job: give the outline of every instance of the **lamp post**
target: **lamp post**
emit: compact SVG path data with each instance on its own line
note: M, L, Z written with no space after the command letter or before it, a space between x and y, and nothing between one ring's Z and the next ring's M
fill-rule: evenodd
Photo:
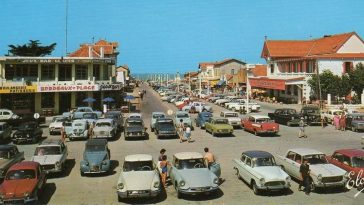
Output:
M179 72L177 72L176 80L177 86L177 91L179 94Z
M191 80L190 71L189 74L189 92L193 91L191 89Z
M248 115L249 111L249 86L250 88L249 82L249 78L248 80L249 75L249 73L248 75L250 69L247 67L246 70L246 112Z
M198 73L199 83L199 98L201 95L201 70L202 72L201 68L198 69L199 75Z

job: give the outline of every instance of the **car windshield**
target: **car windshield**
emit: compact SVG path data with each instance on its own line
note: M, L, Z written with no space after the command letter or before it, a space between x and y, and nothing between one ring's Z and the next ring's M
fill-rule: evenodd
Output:
M303 109L302 112L308 114L320 114L319 111L319 109Z
M138 115L132 115L128 117L131 119L138 119L142 118Z
M182 114L177 114L177 118L187 118L190 116L186 113L180 113Z
M354 116L353 119L356 120L360 120L360 121L364 120L364 115L357 115L359 116Z
M203 113L202 118L211 118L212 116L212 114L204 114Z
M53 117L53 122L62 122L66 121L66 118L62 117L55 117L54 119Z
M256 123L261 123L268 122L271 120L268 118L257 118L256 121Z
M34 129L35 128L35 124L27 123L23 123L25 124L21 124L18 129L21 130Z
M353 157L352 162L353 162L352 165L353 167L364 168L364 156L360 156L362 157Z
M65 121L64 126L72 126L72 122L66 122Z
M52 155L59 155L61 154L60 147L58 146L40 146L42 147L37 147L34 154L35 156Z
M0 159L9 159L10 158L10 154L9 151L3 150L1 150L0 153Z
M308 155L304 156L303 160L304 159L307 159L309 164L326 164L328 163L326 159L326 156L323 154L316 154L312 155Z
M296 110L287 110L287 114L292 115L292 114L296 114L297 113Z
M219 120L215 120L215 124L228 124L228 120L226 119L217 119Z
M153 117L155 119L163 118L166 116L163 114L154 114Z
M87 113L83 115L83 118L86 119L97 119L97 117L98 119L97 114L93 113Z
M177 168L180 169L186 169L201 168L205 168L204 159L202 158L198 158L194 159L191 159L181 160L180 159L176 165Z
M128 121L127 123L127 127L140 126L142 126L142 122L140 121Z
M109 122L98 122L97 124L96 122L96 127L110 127L111 125L111 123Z
M27 179L34 179L36 177L35 170L31 169L22 169L18 170L13 170L9 171L6 175L6 179L8 180L12 180Z
M169 128L174 127L174 126L173 122L158 122L158 127L161 129Z
M131 161L126 161L125 163L124 161L123 170L124 172L135 171L148 171L153 170L153 162L151 161L137 161L129 162Z
M270 157L266 157L262 158L254 158L253 161L253 165L254 167L267 166L275 166L276 164L274 159Z
M116 114L112 113L106 113L105 116L105 118L110 119L117 119L119 115L115 113Z
M225 113L225 117L238 117L238 113Z
M84 126L84 124L82 123L76 123L74 124L73 125L73 126L78 127Z
M90 145L86 145L86 151L89 152L98 152L105 151L105 146L103 145L92 145L88 144Z
M78 108L76 112L92 112L93 110L89 108Z

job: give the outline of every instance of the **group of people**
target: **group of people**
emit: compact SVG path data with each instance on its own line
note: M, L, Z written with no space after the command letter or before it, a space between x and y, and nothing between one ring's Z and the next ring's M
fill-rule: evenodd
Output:
M333 119L333 124L337 130L345 131L346 127L346 117L345 112L342 112L341 116L338 115L340 114L335 114L335 115Z
M177 132L180 140L180 144L181 143L185 141L188 141L189 143L192 142L191 135L191 127L188 125L185 126L183 120L184 119L180 119L180 121L177 126Z

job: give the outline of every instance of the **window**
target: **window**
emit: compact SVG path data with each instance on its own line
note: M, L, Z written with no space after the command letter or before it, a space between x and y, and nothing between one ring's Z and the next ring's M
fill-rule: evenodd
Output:
M246 165L251 166L251 159L248 157L246 157Z
M296 153L294 160L296 163L301 164L301 155L297 154Z
M244 164L246 157L245 155L242 155L241 159L241 163L242 161Z
M54 108L55 103L54 96L55 93L42 93L41 96L41 107L44 108Z
M343 73L347 73L351 71L353 68L353 62L344 62L343 65Z
M76 78L74 79L79 80L87 80L88 74L88 66L86 65L76 65L75 72L76 70Z
M270 68L271 73L274 73L274 65L272 64L271 63Z
M95 77L95 80L100 80L100 65L98 64L94 64L93 67L93 77Z
M41 80L55 80L55 65L53 64L51 65L45 64L41 66Z
M60 64L59 67L58 75L59 77L59 81L71 81L72 79L72 65L68 64Z
M294 152L290 152L287 154L287 158L291 160L294 160L295 153Z

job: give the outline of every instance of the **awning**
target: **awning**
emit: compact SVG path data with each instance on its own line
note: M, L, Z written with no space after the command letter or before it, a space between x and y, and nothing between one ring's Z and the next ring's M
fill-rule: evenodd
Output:
M226 82L223 80L219 80L219 82L215 85L220 86L221 86L225 84Z
M280 79L262 78L249 78L249 82L251 86L251 87L260 88L270 89L277 90L285 90L285 86L291 84L303 84L300 81L304 80L304 77L297 77L299 78L285 79Z

